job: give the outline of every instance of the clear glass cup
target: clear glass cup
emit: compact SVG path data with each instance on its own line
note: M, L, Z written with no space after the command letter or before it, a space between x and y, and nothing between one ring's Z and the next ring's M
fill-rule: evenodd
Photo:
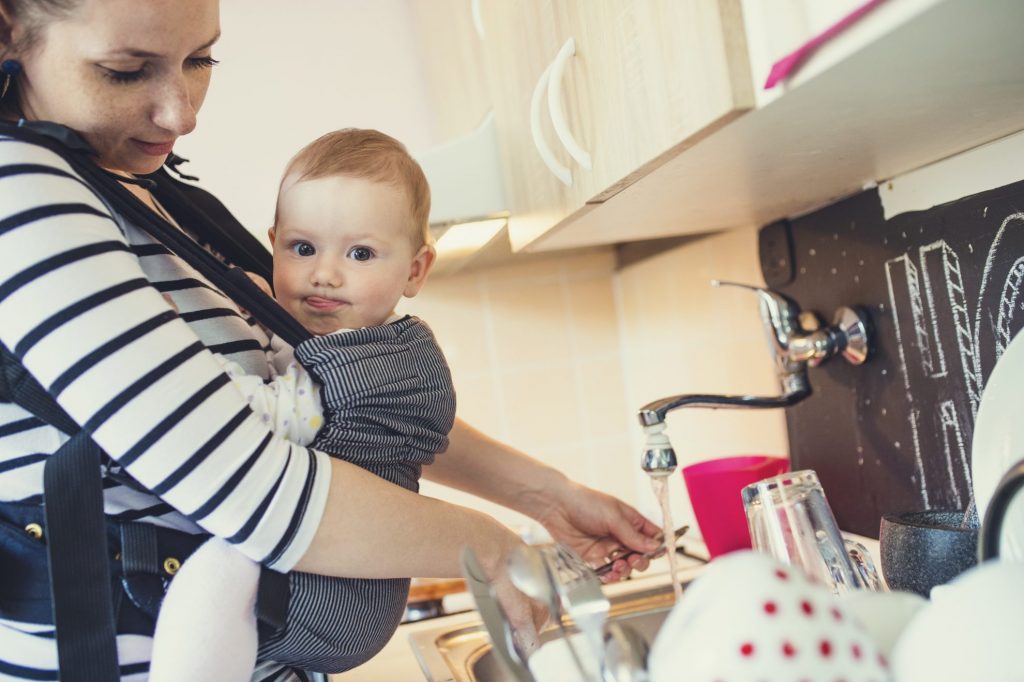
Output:
M842 537L816 474L813 470L803 470L768 478L743 488L742 498L754 549L771 555L780 562L801 568L809 577L837 594L858 589L883 591L882 582L868 550L859 543Z

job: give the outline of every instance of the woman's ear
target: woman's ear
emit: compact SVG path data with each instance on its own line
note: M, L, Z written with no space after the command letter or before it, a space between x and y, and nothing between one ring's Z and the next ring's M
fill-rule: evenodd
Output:
M404 297L411 298L417 295L423 286L431 268L436 258L436 251L433 246L428 244L421 247L414 257L410 267L410 273L403 294Z
M9 4L6 0L0 0L0 59L5 59L15 57L9 53L15 41L15 27L14 15L10 9Z

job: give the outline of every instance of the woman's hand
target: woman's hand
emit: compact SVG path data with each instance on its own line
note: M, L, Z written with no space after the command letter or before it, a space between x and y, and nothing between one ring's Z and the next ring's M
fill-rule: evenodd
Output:
M573 482L556 470L499 441L489 437L458 418L450 435L450 448L422 471L426 478L473 494L515 510L540 522L557 541L573 549L592 565L602 564L626 550L643 553L657 550L662 544L653 538L659 535L659 529L632 507L611 496ZM634 555L618 561L603 579L607 582L619 580L634 570L645 570L650 562L641 556Z
M512 584L508 570L509 558L516 549L523 544L519 537L500 524L494 523L500 529L495 532L501 538L497 544L482 542L470 543L471 549L475 545L474 551L492 589L492 594L498 602L511 628L516 650L525 658L539 647L539 632L549 618L549 612L547 606L528 597Z
M657 538L661 530L635 509L614 497L567 480L554 503L537 520L548 530L554 540L571 548L592 565L603 564L624 548L641 554L654 551L662 545ZM615 562L611 570L601 579L606 582L613 582L628 576L632 570L646 570L649 560L635 553Z

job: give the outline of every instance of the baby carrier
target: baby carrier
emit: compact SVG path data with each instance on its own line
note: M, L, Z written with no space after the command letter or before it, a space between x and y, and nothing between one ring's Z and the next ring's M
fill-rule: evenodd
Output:
M0 522L17 528L19 537L0 544L4 578L0 583L0 617L28 623L55 624L60 679L64 682L110 682L120 679L115 632L151 634L170 570L159 557L186 558L206 537L134 522L115 522L103 516L103 476L138 487L63 410L23 367L18 357L0 343L0 400L16 403L40 419L72 437L44 463L44 504L0 503ZM165 245L276 334L294 347L311 335L248 278L246 270L271 279L271 255L211 194L171 177L165 168L141 181L174 217L192 226L234 266L228 266L158 216L121 185L122 179L94 164L91 148L74 132L56 124L22 122L18 126L0 123L0 134L45 147L60 155L92 188L116 215L121 215ZM288 576L263 568L260 579L256 610L262 639L284 631L289 597ZM21 528L36 528L40 537L31 539ZM172 156L167 166L173 167L182 160Z

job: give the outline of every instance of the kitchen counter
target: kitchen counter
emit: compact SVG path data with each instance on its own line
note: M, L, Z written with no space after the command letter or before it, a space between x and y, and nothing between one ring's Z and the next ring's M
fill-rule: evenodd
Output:
M425 678L416 659L410 644L410 635L420 632L444 628L453 628L480 621L475 611L470 610L400 626L392 638L378 655L365 664L353 670L329 677L332 682L416 682ZM661 559L652 563L649 570L629 580L605 586L606 593L610 596L630 593L669 583L667 559ZM445 607L449 610L473 607L469 594L446 596ZM879 568L878 540L850 534L844 534L864 544L868 548ZM690 577L701 565L697 562L680 556L680 569ZM691 540L683 544L687 550L701 556L707 556L704 547Z

